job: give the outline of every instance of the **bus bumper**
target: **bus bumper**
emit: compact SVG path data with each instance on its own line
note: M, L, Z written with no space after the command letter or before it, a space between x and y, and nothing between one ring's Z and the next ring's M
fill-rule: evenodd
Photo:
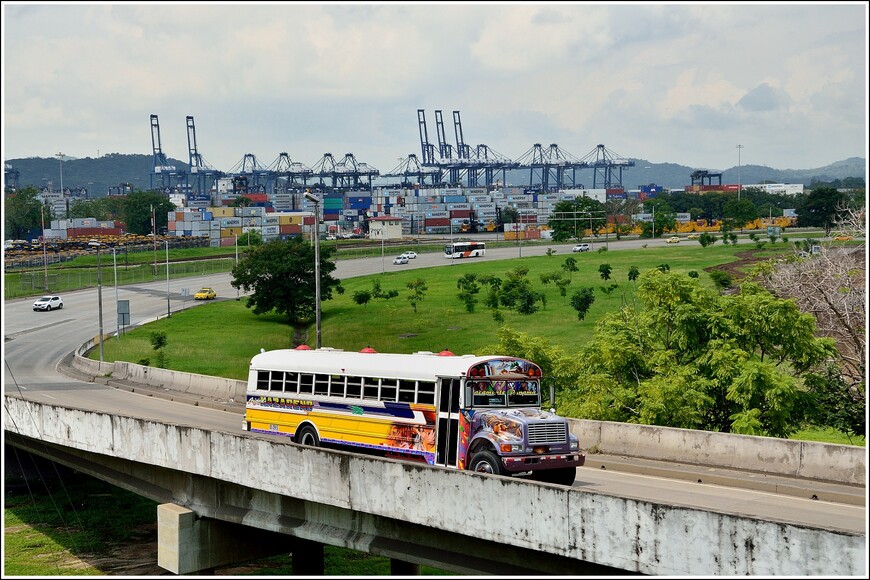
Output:
M512 457L502 457L502 461L507 471L514 473L521 472L584 466L586 456L583 452L578 453L551 455L539 455Z

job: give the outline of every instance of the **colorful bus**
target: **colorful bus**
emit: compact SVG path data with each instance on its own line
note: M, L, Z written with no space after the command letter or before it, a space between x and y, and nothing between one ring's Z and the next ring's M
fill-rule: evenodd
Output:
M445 245L445 257L449 259L484 256L485 254L485 242L469 241L461 241Z
M253 432L286 436L303 445L353 448L386 456L423 461L431 465L503 475L526 475L535 480L568 485L574 481L577 468L586 462L576 436L570 433L567 420L541 408L541 367L527 360L506 356L455 355L451 352L403 354L377 353L373 349L351 352L328 348L296 348L262 352L252 358L249 371L244 429Z

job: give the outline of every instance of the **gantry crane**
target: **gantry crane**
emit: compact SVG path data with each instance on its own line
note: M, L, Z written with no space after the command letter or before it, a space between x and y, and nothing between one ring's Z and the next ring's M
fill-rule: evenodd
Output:
M158 117L156 114L150 115L153 158L152 169L150 177L150 189L155 191L155 176L159 177L157 188L161 191L167 194L183 189L188 190L187 172L179 170L174 165L170 165L165 155L162 150Z
M607 150L603 144L599 144L596 148L591 151L580 160L593 168L593 188L601 187L606 188L622 187L622 173L624 169L635 166L635 162L627 159L623 158L614 152Z
M223 176L222 172L209 165L198 151L194 119L193 116L186 116L187 128L187 133L189 152L189 174L194 177L193 190L194 195L211 195L212 191L216 191L216 183L217 179Z

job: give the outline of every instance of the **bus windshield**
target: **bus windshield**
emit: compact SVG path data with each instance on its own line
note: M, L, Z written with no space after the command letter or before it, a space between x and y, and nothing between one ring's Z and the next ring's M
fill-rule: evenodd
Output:
M539 381L535 380L477 380L468 382L472 395L472 407L492 407L539 406L540 402L540 394Z

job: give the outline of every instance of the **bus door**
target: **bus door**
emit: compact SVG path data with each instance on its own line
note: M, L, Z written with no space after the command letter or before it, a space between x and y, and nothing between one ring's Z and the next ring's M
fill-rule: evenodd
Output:
M441 378L439 392L437 434L437 444L435 464L444 466L457 467L457 451L459 438L460 378Z

